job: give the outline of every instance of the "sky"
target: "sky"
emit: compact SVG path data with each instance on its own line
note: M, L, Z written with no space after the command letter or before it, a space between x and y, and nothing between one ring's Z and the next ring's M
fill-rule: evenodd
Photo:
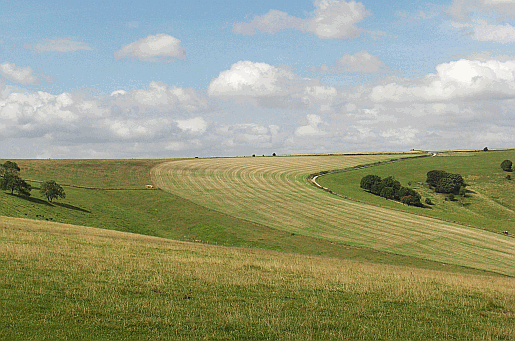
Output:
M379 1L314 0L241 2L233 0L191 1L10 1L0 0L0 158L159 158L381 151L504 148L515 147L515 0Z

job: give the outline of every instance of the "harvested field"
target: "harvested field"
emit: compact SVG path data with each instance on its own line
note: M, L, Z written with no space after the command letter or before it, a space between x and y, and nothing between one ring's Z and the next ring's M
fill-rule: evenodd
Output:
M288 232L320 238L349 245L368 247L373 249L491 271L515 276L515 239L502 235L407 213L346 200L333 196L310 185L306 179L309 174L325 170L339 169L395 158L401 155L366 155L271 157L243 158L223 158L180 160L163 163L152 169L153 180L158 187L201 205L227 214Z

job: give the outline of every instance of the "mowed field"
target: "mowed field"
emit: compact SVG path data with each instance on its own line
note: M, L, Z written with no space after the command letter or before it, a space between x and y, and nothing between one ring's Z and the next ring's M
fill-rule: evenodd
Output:
M499 234L395 210L342 199L321 190L309 184L307 178L309 174L325 170L340 169L392 159L396 155L343 155L196 159L171 161L160 164L152 169L152 178L156 185L165 190L208 208L283 231L327 240L348 245L365 247L388 252L501 273L515 276L515 239Z

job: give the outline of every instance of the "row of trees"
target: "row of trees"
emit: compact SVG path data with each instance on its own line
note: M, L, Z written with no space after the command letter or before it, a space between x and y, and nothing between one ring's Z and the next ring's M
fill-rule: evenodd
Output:
M7 161L0 166L0 189L10 191L13 195L15 191L19 195L29 197L31 194L32 186L29 184L19 176L20 168L15 162ZM53 180L41 183L40 192L51 203L53 199L64 198L66 196L63 188Z
M361 179L360 187L374 194L390 200L396 200L408 205L422 207L421 198L420 194L414 190L410 188L402 186L399 181L395 180L392 176L387 177L383 179L376 175L367 175Z

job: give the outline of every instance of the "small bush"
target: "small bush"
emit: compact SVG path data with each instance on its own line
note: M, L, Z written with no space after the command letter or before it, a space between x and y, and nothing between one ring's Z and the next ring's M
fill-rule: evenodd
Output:
M425 203L429 205L433 205L433 203L430 198L426 198L425 201Z
M508 160L504 160L500 165L501 169L507 172L511 172L512 170L512 161Z
M450 193L448 197L450 201L454 201L455 199L455 195L452 193Z
M511 180L511 176L508 174L507 176L506 174L506 179L509 180Z

